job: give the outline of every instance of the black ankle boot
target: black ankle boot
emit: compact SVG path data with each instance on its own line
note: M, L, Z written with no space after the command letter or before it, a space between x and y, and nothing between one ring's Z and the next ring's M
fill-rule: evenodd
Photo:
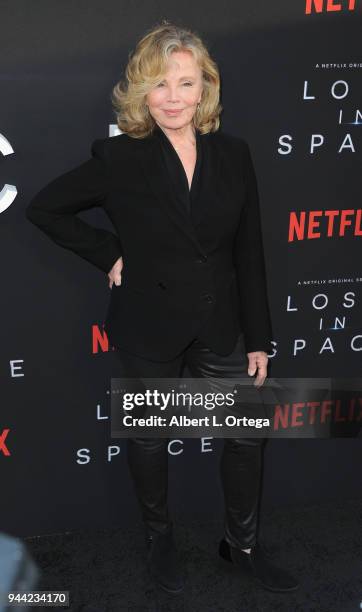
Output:
M182 567L178 552L175 543L173 535L173 527L165 534L153 532L148 532L147 537L148 556L147 560L149 572L158 585L166 591L175 594L179 593L183 590L184 586L182 571Z
M263 587L271 591L280 592L288 592L296 590L299 586L298 581L287 571L273 564L265 554L262 547L257 543L251 549L250 553L245 552L240 549L230 545L225 539L221 539L219 546L219 555L226 561L233 564L246 573L252 574L261 583Z

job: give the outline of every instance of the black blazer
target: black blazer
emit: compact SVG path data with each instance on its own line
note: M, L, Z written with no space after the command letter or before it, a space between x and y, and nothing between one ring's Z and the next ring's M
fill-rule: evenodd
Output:
M136 139L124 134L93 141L92 157L49 183L34 196L26 208L26 217L59 245L72 251L108 274L118 257L123 256L122 282L120 286L113 284L104 327L111 344L147 358L163 361L174 358L197 336L216 352L225 355L232 351L239 334L243 330L246 351L271 351L272 330L268 301L257 183L248 143L243 139L217 131L197 136L202 146L202 171L191 217L174 193L155 131L144 139ZM117 233L89 225L75 214L94 206L103 206Z

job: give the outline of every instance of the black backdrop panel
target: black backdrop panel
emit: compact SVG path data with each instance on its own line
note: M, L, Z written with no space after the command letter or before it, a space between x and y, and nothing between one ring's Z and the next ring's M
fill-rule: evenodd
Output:
M52 0L20 1L1 3L0 104L0 186L11 186L1 192L2 324L0 359L1 393L0 434L4 442L0 455L2 486L2 528L19 535L47 533L84 526L105 526L140 520L126 464L125 443L110 437L109 406L110 377L118 376L116 355L108 345L99 341L109 296L107 276L73 254L58 248L24 218L24 210L31 197L48 181L89 158L92 140L117 133L109 95L126 66L128 54L144 31L164 18L195 29L203 37L220 68L222 79L222 130L245 138L250 144L259 184L275 344L269 370L273 376L359 377L361 372L361 232L360 209L361 116L360 2L340 1L338 10L327 10L334 2L247 1L174 3L153 0L130 2L85 0L67 3ZM265 505L300 503L358 495L361 440L306 440L270 440L266 448ZM182 453L170 456L172 505L190 517L222 508L217 473L221 440L210 440L210 452L202 452L201 440L183 440ZM85 220L112 229L109 221L98 209L84 213ZM290 234L290 220L304 216L306 226L299 238ZM339 211L328 235L328 210ZM351 222L341 231L342 214Z

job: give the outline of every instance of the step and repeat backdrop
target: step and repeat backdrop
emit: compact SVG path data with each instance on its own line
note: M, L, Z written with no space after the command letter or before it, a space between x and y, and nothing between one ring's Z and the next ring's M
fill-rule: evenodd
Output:
M360 496L362 394L358 383L348 390L348 380L359 381L362 363L362 333L361 86L362 60L360 42L362 3L358 0L230 1L226 4L207 0L185 5L155 0L128 2L112 0L65 3L54 0L2 2L0 49L0 208L2 279L0 367L1 385L0 431L1 513L2 530L21 536L55 532L81 527L125 525L141 521L126 461L126 440L111 437L111 378L119 376L117 356L103 328L110 295L107 275L75 255L58 247L25 218L25 206L45 184L91 157L90 144L97 138L113 137L119 133L111 103L111 90L123 74L131 50L148 29L165 19L198 32L221 70L222 131L244 138L250 145L258 181L274 338L268 373L274 378L325 378L342 389L337 410L324 410L321 424L318 397L307 393L318 425L307 438L298 437L298 426L282 439L269 439L265 446L263 501L265 508L282 503L293 504ZM222 499L217 470L223 439L206 437L194 439L173 438L169 444L171 510L187 518L222 515ZM79 215L89 223L112 230L112 224L101 209L95 208ZM310 418L309 405L298 395L298 425Z

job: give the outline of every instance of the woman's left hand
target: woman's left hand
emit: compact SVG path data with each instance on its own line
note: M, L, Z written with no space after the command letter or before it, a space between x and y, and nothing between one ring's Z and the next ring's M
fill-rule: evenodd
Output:
M249 361L248 370L248 375L253 376L258 369L257 376L254 383L254 386L262 386L267 376L267 372L268 356L266 352L262 351L246 353Z

